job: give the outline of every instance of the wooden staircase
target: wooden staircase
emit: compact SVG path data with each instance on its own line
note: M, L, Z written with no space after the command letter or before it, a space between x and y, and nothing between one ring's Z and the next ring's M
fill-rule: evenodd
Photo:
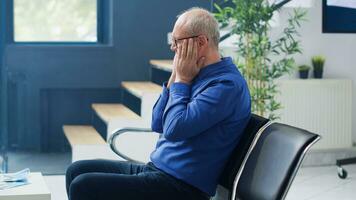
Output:
M93 112L92 117L92 124L88 125L63 125L63 131L72 149L72 161L87 159L103 158L108 159L121 159L112 152L107 142L110 136L115 130L126 127L139 127L146 128L150 127L152 111L153 106L162 91L162 83L168 80L172 67L172 60L151 60L150 77L150 81L123 81L121 84L122 91L121 100L121 104L92 103L92 108ZM132 134L130 141L139 141L140 146L147 146L152 149L152 143L159 137L153 137L156 139L149 138L146 136L142 137L138 134ZM151 151L151 149L141 150L129 149L133 144L120 144L122 147L126 145L129 150L133 152L138 152L142 155L142 151ZM146 142L151 144L142 144Z

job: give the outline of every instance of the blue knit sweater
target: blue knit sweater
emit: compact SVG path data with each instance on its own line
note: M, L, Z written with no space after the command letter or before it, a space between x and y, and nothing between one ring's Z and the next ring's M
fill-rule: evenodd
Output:
M218 182L218 179L231 152L237 144L250 117L251 112L250 109L251 105L249 92L246 82L230 58L223 58L220 62L204 67L190 85L182 83L173 83L168 90L163 84L163 90L153 109L152 122L152 129L156 132L161 133L155 149L151 155L151 160L157 168L199 189L212 197L215 193Z

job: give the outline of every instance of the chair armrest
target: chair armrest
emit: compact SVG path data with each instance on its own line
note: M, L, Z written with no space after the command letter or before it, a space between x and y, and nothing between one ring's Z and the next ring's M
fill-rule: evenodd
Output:
M130 132L154 132L149 128L136 128L133 127L129 128L124 128L116 130L110 137L108 142L112 151L119 156L128 161L139 163L143 163L141 162L136 160L124 154L118 150L115 144L115 141L118 136L125 133Z

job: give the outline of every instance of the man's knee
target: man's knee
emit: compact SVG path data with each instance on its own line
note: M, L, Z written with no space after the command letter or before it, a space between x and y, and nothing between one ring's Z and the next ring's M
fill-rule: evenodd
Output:
M74 179L78 176L85 173L90 172L90 170L88 171L89 164L90 166L90 161L88 160L80 160L82 161L77 161L73 163L67 168L66 173L66 180L67 192L69 188L69 187Z
M91 174L81 174L76 177L75 177L70 185L69 190L69 195L70 199L77 200L83 199L87 199L92 196L91 195L90 192L93 191L95 191L95 176Z
M72 179L74 179L76 174L80 174L81 169L84 168L81 166L84 166L86 162L84 161L77 161L73 163L67 168L66 173L66 177Z

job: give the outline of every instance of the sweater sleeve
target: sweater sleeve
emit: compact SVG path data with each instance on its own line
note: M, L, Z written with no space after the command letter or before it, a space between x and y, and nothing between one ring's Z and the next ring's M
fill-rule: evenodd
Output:
M167 82L166 82L164 83L163 84L163 90L160 96L156 102L153 108L152 115L152 119L151 126L152 130L156 132L161 133L163 132L163 126L162 121L163 111L164 111L169 98L169 91L167 87L166 88Z
M189 85L182 83L175 83L170 86L169 98L163 117L163 135L167 140L176 141L181 141L199 134L226 118L232 112L231 105L236 100L239 89L232 81L220 81L209 86L193 98L192 99L190 93L191 89Z

